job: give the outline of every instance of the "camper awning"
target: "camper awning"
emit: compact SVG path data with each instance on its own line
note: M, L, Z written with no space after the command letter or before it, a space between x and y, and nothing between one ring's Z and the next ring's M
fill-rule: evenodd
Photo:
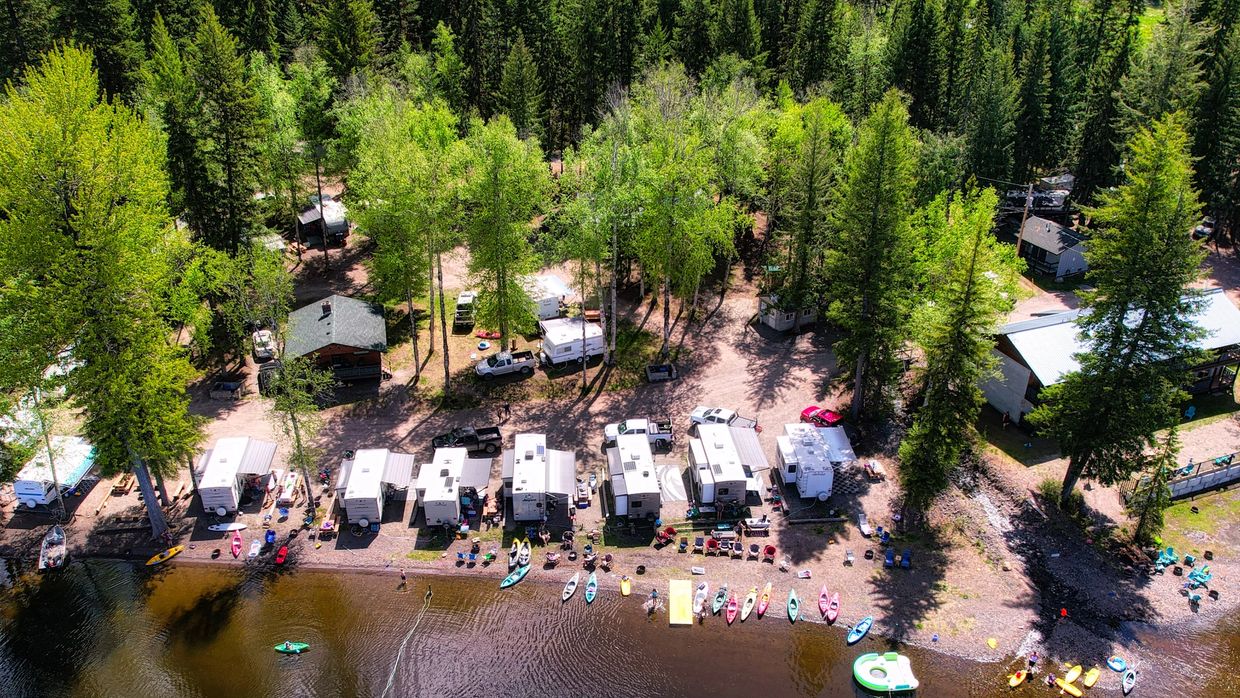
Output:
M277 447L277 443L250 438L237 470L239 474L260 475L266 475L270 470L274 460L274 455Z
M548 474L546 488L548 494L570 496L575 493L576 477L576 459L575 452L547 449Z
M413 455L397 453L389 453L383 470L382 481L399 488L407 488L413 480L415 464L415 459Z
M736 427L730 427L731 434L741 460L741 464L753 471L768 470L770 466L761 446L756 430L752 428Z
M467 458L464 462L459 482L459 487L470 487L480 490L485 490L489 485L493 459L486 458L482 459L471 459Z
M502 478L507 481L511 481L514 475L515 455L515 450L505 450L502 455Z

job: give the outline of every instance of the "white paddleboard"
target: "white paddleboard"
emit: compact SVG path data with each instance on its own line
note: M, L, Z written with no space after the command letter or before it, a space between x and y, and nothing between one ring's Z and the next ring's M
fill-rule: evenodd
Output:
M254 558L258 556L260 552L262 544L259 540L254 540L251 545L248 555L249 558Z
M247 524L243 523L234 522L230 523L212 524L207 528L211 531L224 532L245 530L247 528Z

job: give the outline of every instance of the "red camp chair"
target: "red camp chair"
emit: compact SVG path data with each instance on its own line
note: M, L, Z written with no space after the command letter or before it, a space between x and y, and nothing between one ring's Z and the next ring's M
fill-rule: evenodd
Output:
M765 562L769 561L773 563L777 552L776 547L772 545L767 545L763 550L763 554L762 561Z

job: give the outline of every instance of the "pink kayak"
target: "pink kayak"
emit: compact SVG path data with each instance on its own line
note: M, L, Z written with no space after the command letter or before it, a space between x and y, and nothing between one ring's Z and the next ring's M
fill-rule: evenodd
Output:
M827 610L825 614L826 618L829 623L834 623L839 614L840 604L839 592L833 593Z
M243 542L242 537L239 531L234 531L231 542L231 552L234 558L238 558L241 553Z
M830 594L826 585L824 584L821 588L818 600L818 605L821 615L825 617L826 613L827 613L830 601Z
M732 594L729 599L726 609L726 620L729 625L733 623L737 616L739 607L735 594Z

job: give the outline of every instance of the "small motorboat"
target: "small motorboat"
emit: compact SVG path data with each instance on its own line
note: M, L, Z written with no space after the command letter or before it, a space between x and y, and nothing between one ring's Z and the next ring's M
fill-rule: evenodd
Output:
M243 539L239 531L234 531L232 537L230 545L230 550L234 559L239 558L243 548Z
M287 642L276 645L273 649L278 652L286 654L299 654L309 649L310 647L309 643L297 642Z
M825 616L828 623L834 623L838 616L840 605L839 592L834 592L831 597L831 599L827 610Z
M38 570L56 569L62 567L67 557L66 537L63 528L58 524L52 526L44 536L42 541L38 563Z
M257 557L261 551L262 547L261 541L257 540L252 541L247 557L252 559Z
M799 617L800 611L800 601L795 589L790 589L788 594L787 607L788 616L791 623L795 623Z
M882 693L891 693L915 690L919 684L912 671L908 658L895 652L887 652L882 654L874 653L863 654L855 660L853 668L855 680L863 687L869 690Z
M1128 668L1123 674L1121 679L1122 691L1124 695L1128 695L1134 688L1137 680L1137 675L1134 669Z
M620 591L622 596L629 596L631 593L631 580L626 576L622 576L620 583Z
M1074 665L1069 668L1066 674L1063 678L1066 683L1071 684L1075 682L1080 677L1083 672L1083 667L1080 665Z
M1101 671L1098 667L1092 667L1089 671L1085 672L1082 682L1086 688L1092 688L1096 683L1100 677Z
M1018 686L1026 680L1028 673L1026 670L1021 670L1007 676L1009 687L1014 688Z
M705 581L697 585L692 604L692 612L695 617L701 615L707 599L709 591L709 584Z
M247 528L247 524L238 522L233 522L229 523L221 523L208 526L208 530L215 532L226 532L243 530Z
M1112 656L1106 661L1109 668L1116 672L1123 672L1128 668L1125 660L1118 656Z
M289 549L287 545L280 547L275 557L275 563L280 566L286 562Z
M759 598L756 609L758 617L763 617L769 606L772 587L772 583L768 582L763 589Z
M585 599L588 604L593 602L597 594L598 587L598 583L596 574L592 572L587 582L585 590Z
M821 615L825 617L829 607L830 601L830 592L825 584L821 587L818 599L818 605Z
M528 573L531 568L527 565L525 566L519 566L502 580L500 587L502 589L510 587L520 582Z
M1060 689L1061 693L1066 693L1076 698L1080 698L1084 695L1081 690L1073 684L1066 681L1062 678L1056 678L1053 683Z
M757 587L753 587L746 597L743 603L740 617L742 622L746 620L752 612L757 601L757 596L758 592Z
M525 537L520 546L518 556L518 565L522 567L529 567L531 556L531 545L529 539Z
M516 567L520 548L518 541L514 539L511 544L508 559L508 565L510 570Z
M725 617L727 624L730 625L734 622L738 614L738 602L734 594L731 594L727 603Z
M567 581L562 592L562 602L567 602L567 600L573 596L578 586L580 578L580 573L577 572Z
M185 549L185 546L179 545L170 548L153 556L146 562L146 566L153 566L158 565L177 555Z
M873 616L868 616L859 622L848 632L847 639L847 644L851 645L861 640L869 631L873 623Z
M728 594L728 587L725 583L716 593L712 605L712 614L718 615L727 602Z

